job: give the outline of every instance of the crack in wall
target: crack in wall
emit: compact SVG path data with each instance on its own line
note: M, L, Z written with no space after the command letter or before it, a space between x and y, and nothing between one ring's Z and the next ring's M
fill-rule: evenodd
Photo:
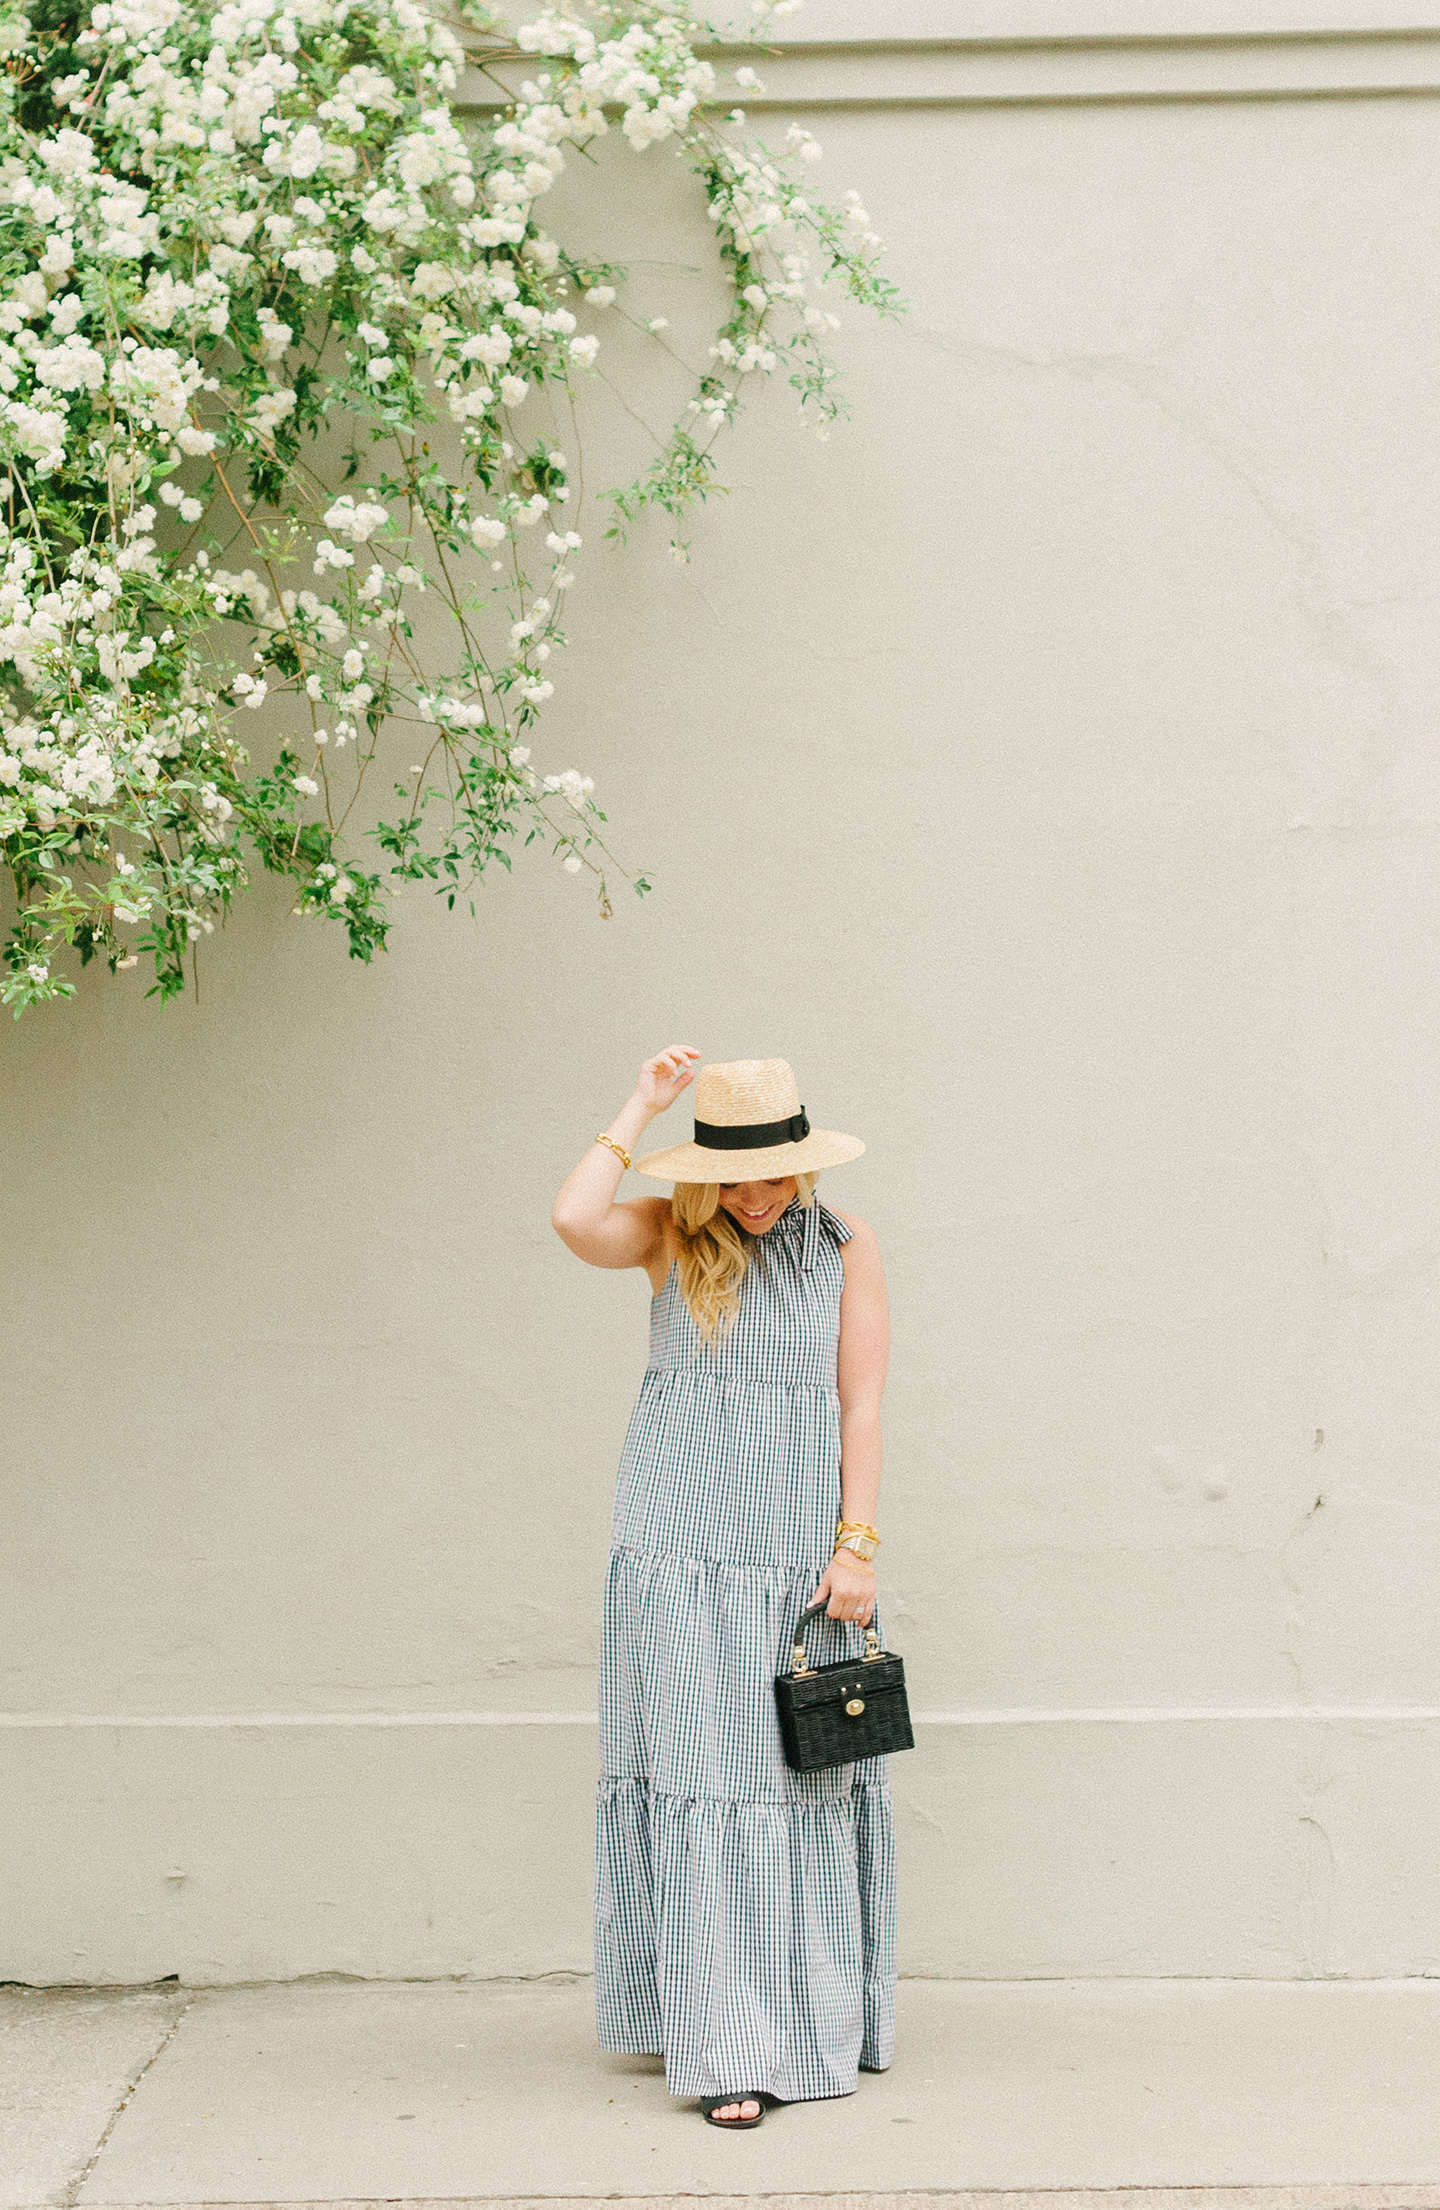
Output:
M1317 1490L1313 1502L1306 1507L1282 1542L1279 1553L1279 1563L1285 1607L1284 1659L1291 1671L1297 1697L1303 1700L1309 1695L1302 1654L1298 1644L1307 1627L1305 1591L1293 1557L1294 1545L1313 1528L1325 1505L1324 1490Z
M1395 665L1359 627L1354 617L1361 602L1345 595L1327 572L1325 540L1313 521L1285 504L1283 487L1266 478L1264 452L1242 422L1223 419L1215 405L1205 405L1198 392L1183 388L1181 364L1125 351L1030 353L1019 347L950 338L946 333L911 325L902 338L971 367L997 366L1084 383L1111 383L1164 421L1175 435L1205 454L1218 473L1240 491L1275 543L1291 556L1291 606L1320 657L1338 668L1383 680L1395 675Z
M1303 1862L1299 1956L1301 1975L1313 1978L1332 1977L1331 1936L1335 1887L1336 1861L1334 1845L1328 1830L1315 1812L1314 1803L1327 1784L1316 1759L1308 1759L1304 1783L1310 1791L1312 1806L1300 1815Z
M1297 1776L1300 1855L1296 1926L1296 1964L1302 1977L1325 1978L1332 1974L1332 1926L1337 1867L1334 1843L1323 1818L1324 1798L1332 1779L1328 1742L1322 1737L1302 1742ZM1286 1607L1285 1655L1293 1673L1297 1695L1304 1699L1309 1691L1300 1643L1307 1626L1305 1593L1295 1560L1295 1545L1314 1530L1326 1507L1326 1492L1321 1488L1300 1514L1281 1546L1280 1560Z

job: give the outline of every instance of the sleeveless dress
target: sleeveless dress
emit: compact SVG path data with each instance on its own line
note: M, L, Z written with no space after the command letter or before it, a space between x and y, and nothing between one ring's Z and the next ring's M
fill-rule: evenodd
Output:
M711 1349L693 1326L674 1267L652 1304L649 1360L622 1454L605 1602L600 1683L601 1767L597 1817L596 2006L600 2045L615 2052L663 2054L669 2091L686 2097L768 2092L784 2102L844 2095L856 2089L858 2066L883 2071L892 2057L894 1998L894 1844L885 1758L800 1775L785 1766L775 1710L773 1676L789 1667L794 1628L831 1557L840 1496L840 1442L836 1363L846 1226L816 1199L805 1209L797 1198L753 1247L733 1330ZM812 1665L858 1657L864 1640L856 1625L820 1619L807 1632Z

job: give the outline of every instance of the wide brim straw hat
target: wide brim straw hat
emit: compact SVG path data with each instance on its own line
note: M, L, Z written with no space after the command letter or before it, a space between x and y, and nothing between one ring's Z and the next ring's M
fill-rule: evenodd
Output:
M658 1180L700 1184L770 1179L819 1171L857 1159L867 1148L861 1140L839 1132L811 1129L791 1066L780 1058L709 1064L699 1070L694 1089L695 1140L637 1158L634 1171Z

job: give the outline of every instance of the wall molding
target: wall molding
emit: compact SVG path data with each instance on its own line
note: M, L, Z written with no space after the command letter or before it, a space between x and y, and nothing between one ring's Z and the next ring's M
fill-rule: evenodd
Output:
M593 1728L599 1723L594 1711L433 1711L421 1712L166 1714L56 1714L0 1713L0 1731L155 1730L394 1729L521 1727ZM1440 1705L1275 1705L1235 1707L1000 1707L914 1713L914 1723L921 1728L1093 1725L1156 1725L1207 1722L1250 1723L1440 1723Z
M1137 104L1435 96L1440 90L1439 26L1302 31L1123 33L965 38L883 37L862 40L788 41L769 59L751 47L725 45L705 49L726 82L738 64L756 66L764 91L732 91L748 117L775 111ZM456 105L478 111L503 104L495 82L469 70L462 80ZM542 65L537 57L502 69L503 82L516 87ZM728 109L732 95L727 88L716 109Z

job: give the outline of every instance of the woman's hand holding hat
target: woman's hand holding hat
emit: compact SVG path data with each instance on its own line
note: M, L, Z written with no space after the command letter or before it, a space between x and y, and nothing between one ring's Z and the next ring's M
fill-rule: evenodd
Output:
M644 1105L652 1117L663 1113L695 1078L694 1062L700 1058L699 1049L689 1046L672 1046L644 1063L637 1078L634 1096L636 1102Z

